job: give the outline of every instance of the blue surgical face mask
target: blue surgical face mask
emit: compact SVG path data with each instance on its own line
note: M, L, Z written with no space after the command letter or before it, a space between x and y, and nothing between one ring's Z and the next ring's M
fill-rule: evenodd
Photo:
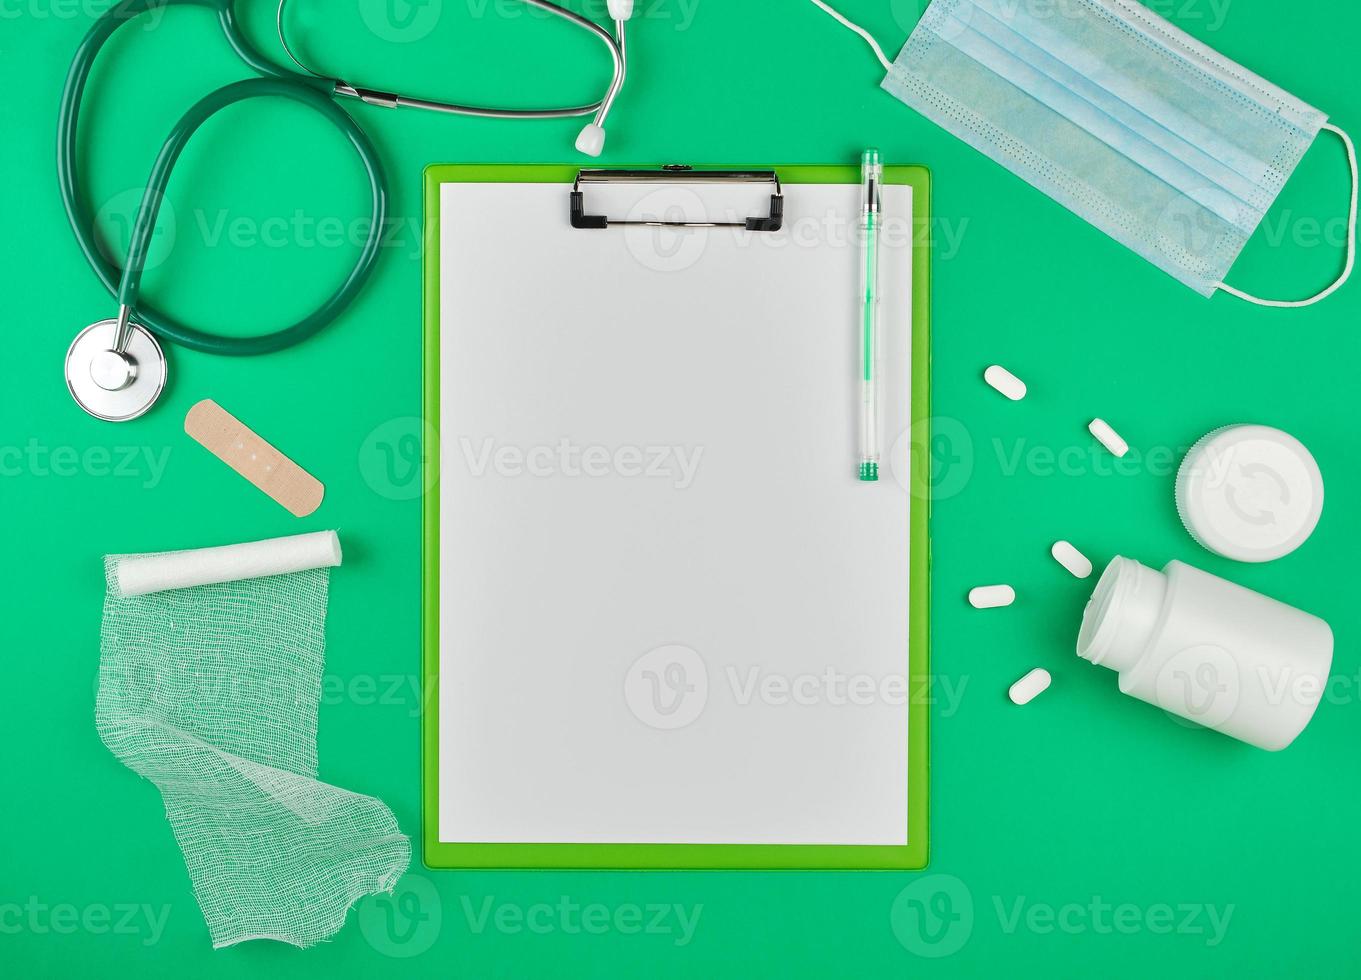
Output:
M1264 306L1299 306L1321 301L1346 282L1354 265L1357 195L1356 158L1352 141L1320 112L1198 42L1134 0L934 0L896 60L890 64L870 37L818 0L812 1L868 39L888 71L883 88L1206 297L1219 289ZM1344 140L1353 172L1347 268L1339 280L1318 296L1297 303L1260 300L1224 284L1225 276L1321 129L1327 128Z

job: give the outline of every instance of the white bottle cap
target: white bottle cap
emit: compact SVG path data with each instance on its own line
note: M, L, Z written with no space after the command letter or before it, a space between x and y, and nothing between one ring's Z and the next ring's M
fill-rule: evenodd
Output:
M602 152L605 141L605 129L593 123L588 123L581 131L576 140L575 146L578 151L592 157L598 157Z
M1292 553L1309 538L1321 517L1325 487L1318 465L1305 446L1283 431L1259 425L1235 425L1219 429L1202 438L1186 455L1176 481L1176 503L1183 523L1196 542L1218 555L1245 562L1266 562Z

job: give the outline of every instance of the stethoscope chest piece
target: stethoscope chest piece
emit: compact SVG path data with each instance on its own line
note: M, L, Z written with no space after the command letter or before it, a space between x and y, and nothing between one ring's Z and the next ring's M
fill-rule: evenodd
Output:
M167 375L167 363L160 344L146 329L135 323L128 323L125 343L118 343L119 319L107 319L94 323L80 332L70 346L65 361L65 374L67 386L78 405L91 416L108 421L126 421L139 417L152 407L164 389Z

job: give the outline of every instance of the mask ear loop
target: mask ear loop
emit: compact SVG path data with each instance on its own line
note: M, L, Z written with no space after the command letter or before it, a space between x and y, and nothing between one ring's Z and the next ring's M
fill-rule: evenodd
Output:
M891 70L893 66L878 43L868 31L853 22L821 0L810 0L818 7L844 26L860 36L868 43L877 58L886 71Z
M1358 207L1358 168L1356 148L1348 134L1337 126L1325 122L1321 128L1334 133L1343 141L1347 153L1351 175L1351 194L1346 261L1342 274L1332 285L1313 297L1302 301L1281 301L1262 299L1239 290L1222 281L1214 285L1216 289L1258 306L1283 309L1305 308L1321 302L1337 292L1350 279L1355 267L1356 255ZM893 65L878 43L869 32L840 13L823 0L810 0L813 4L866 41L885 70L892 71Z
M1336 126L1325 123L1322 128L1338 135L1345 145L1351 173L1351 195L1346 262L1341 276L1330 286L1312 298L1300 301L1278 301L1262 299L1236 289L1223 282L1216 284L1216 288L1240 299L1262 307L1285 309L1304 308L1318 303L1330 297L1348 281L1354 271L1356 256L1358 207L1358 168L1356 148L1352 140L1346 132Z

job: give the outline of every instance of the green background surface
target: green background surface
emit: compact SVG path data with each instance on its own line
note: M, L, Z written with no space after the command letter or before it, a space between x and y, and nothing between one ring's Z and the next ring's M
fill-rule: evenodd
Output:
M69 403L59 368L76 329L115 310L80 258L59 204L53 171L56 107L67 61L95 11L95 0L0 0L4 322L14 336L1 403L6 623L0 709L5 779L0 816L0 972L14 975L567 976L646 975L1341 975L1358 972L1355 935L1361 883L1357 610L1351 573L1361 475L1352 407L1361 285L1308 312L1273 312L1192 294L879 91L882 73L861 43L804 2L640 0L631 78L611 125L607 162L679 159L850 163L871 142L890 160L931 166L935 190L934 400L935 444L931 867L924 873L411 873L398 899L366 901L334 941L305 953L262 942L213 953L154 787L121 767L99 742L92 723L104 552L183 548L337 526L347 546L346 565L334 575L319 749L323 779L386 799L409 834L419 832L420 488L412 445L421 403L420 173L431 162L573 162L574 122L508 124L358 108L390 171L396 225L370 288L340 323L303 348L247 363L171 350L173 385L154 414L123 427L92 421ZM1333 682L1313 724L1288 752L1272 756L1184 726L1116 692L1114 677L1070 653L1087 586L1064 575L1046 552L1062 536L1102 562L1119 553L1152 563L1181 558L1327 617L1338 636ZM204 326L255 333L295 317L331 288L351 258L345 224L364 210L362 178L336 136L295 106L258 103L233 109L201 131L175 175L146 295ZM293 23L316 62L361 82L475 99L591 98L606 76L592 43L502 0L435 0L391 14L386 0L300 1ZM1236 566L1201 552L1178 526L1170 490L1179 453L1210 428L1244 420L1280 425L1314 449L1331 500L1315 538L1292 557L1261 567ZM243 73L204 10L170 10L149 30L125 29L104 57L87 100L84 145L92 194L117 244L161 139L192 99ZM1358 129L1355 7L1321 0L1166 0L1157 8L1213 46ZM1309 155L1230 279L1261 294L1306 295L1338 269L1345 181L1342 151L1327 137ZM314 518L297 522L182 436L184 410L205 395L220 401L326 481L327 502ZM844 7L896 52L921 4L845 0ZM1053 671L1054 689L1023 711L1005 701L1006 685L1036 664ZM970 585L1011 581L1022 597L1011 610L977 614L962 601ZM1092 415L1110 419L1135 450L1116 468L1083 430ZM1031 383L1025 403L1004 402L978 376L999 361ZM245 25L267 50L273 10L242 0Z

